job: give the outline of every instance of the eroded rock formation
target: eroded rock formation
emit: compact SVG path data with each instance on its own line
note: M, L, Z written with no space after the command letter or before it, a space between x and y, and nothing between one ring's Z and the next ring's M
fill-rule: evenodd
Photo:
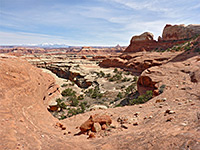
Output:
M150 51L158 47L157 40L156 42L153 38L153 34L148 32L146 32L138 36L133 36L130 42L130 45L126 48L125 52L133 52L146 51Z
M200 25L187 25L189 26L181 25L171 25L167 24L164 28L163 30L162 37L159 37L157 41L153 39L153 34L148 32L146 32L138 36L133 36L130 42L130 44L126 49L124 52L128 53L133 52L146 51L159 50L163 50L171 47L175 45L183 43L200 34Z

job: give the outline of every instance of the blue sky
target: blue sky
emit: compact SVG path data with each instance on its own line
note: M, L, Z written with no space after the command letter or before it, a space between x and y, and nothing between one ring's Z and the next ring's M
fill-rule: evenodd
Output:
M114 46L118 44L127 46L132 36L140 34L146 31L152 32L155 36L155 39L162 34L162 30L165 24L200 24L200 0L0 0L0 45L23 44L57 43L71 45L82 45Z

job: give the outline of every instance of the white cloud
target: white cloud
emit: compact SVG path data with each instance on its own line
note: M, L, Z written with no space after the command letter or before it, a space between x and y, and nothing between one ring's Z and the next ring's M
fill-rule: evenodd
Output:
M56 43L70 44L68 43L73 41L68 41L66 40L62 37L57 36L53 36L42 34L31 33L19 32L1 32L0 30L0 44L3 45L9 45L28 44L36 44L47 43L51 43L58 44Z

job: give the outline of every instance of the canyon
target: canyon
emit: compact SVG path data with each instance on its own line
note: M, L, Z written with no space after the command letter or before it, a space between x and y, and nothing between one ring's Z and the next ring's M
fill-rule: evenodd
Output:
M148 149L152 150L169 149L189 149L196 150L200 149L200 80L200 25L170 25L168 24L164 27L162 36L156 42L152 33L146 32L138 36L133 36L128 47L119 46L106 48L83 47L75 48L52 48L54 49L20 47L10 48L0 48L0 100L1 104L0 109L0 149L78 149L96 150L121 149Z

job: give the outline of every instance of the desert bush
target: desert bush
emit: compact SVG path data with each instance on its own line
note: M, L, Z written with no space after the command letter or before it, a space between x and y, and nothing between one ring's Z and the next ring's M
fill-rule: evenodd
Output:
M131 80L131 78L124 77L122 80L122 82L127 82Z
M79 100L75 97L77 96L71 96L71 98L70 96L68 100L71 101L70 105L75 107L78 106L79 102Z
M61 87L65 87L69 85L67 84L62 84Z
M84 112L87 106L87 102L85 101L86 102L81 102L80 106L82 111L83 112Z
M111 74L109 72L107 75L106 73L106 78L112 77L111 76Z
M105 77L105 73L102 71L100 71L100 77Z
M122 84L121 89L125 88L125 85L123 85Z
M69 88L65 89L63 92L62 90L62 94L61 92L62 96L66 97L67 96L75 96L76 92L71 89L72 88Z
M86 95L92 98L97 99L95 98L100 98L104 95L101 93L100 94L100 90L98 86L97 85L94 89L90 89L84 93L86 94Z
M64 109L66 109L66 104L64 103L64 99L63 99L57 98L59 99L56 99L57 104L59 108Z
M127 71L123 74L128 75L132 74L128 71Z
M102 78L105 77L105 73L102 71L98 72L94 72L96 73L98 77Z
M159 90L159 94L163 93L164 89L165 89L166 85L164 85L164 84L160 86Z
M83 100L84 99L84 95L80 95L76 98L79 100Z
M110 78L109 79L110 82L117 81L122 79L122 72L118 72Z
M135 76L134 75L133 82L137 82L138 78L139 77Z
M136 84L134 83L132 83L132 84L128 86L125 90L125 95L131 94L130 93L134 90L136 90L135 86L136 88Z
M123 97L123 93L121 92L119 92L117 96L117 98L122 99Z
M147 91L146 94L142 95L141 95L137 98L130 101L130 102L132 105L137 104L142 104L150 100L153 96L153 92L151 91Z
M118 69L116 67L113 72L116 73L118 72Z
M57 119L62 120L67 118L67 116L63 114Z
M82 110L80 108L74 109L76 108L70 108L68 111L68 112L67 116L70 117L74 115L76 115L82 113Z

